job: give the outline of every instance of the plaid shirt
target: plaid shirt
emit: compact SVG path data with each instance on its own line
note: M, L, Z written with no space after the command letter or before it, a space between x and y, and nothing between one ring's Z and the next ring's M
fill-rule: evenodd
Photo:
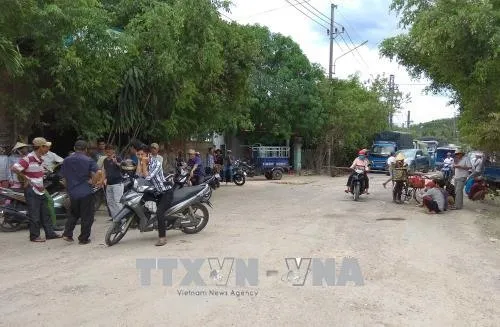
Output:
M162 193L170 189L171 187L172 186L166 185L165 186L166 179L164 176L163 172L162 163L159 161L152 158L151 158L149 162L148 169L148 175L145 179L151 181L157 191Z

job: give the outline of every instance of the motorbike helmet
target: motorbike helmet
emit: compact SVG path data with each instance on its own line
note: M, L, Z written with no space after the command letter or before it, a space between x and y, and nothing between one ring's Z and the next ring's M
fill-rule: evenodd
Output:
M127 159L127 160L122 161L120 165L120 168L124 171L128 172L132 172L136 170L136 166L132 160L131 159Z

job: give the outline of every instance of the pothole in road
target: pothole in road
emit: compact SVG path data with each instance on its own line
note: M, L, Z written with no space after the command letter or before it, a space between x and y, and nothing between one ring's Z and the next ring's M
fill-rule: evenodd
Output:
M379 218L375 220L377 221L402 221L406 220L405 218L401 218L395 217L397 218Z

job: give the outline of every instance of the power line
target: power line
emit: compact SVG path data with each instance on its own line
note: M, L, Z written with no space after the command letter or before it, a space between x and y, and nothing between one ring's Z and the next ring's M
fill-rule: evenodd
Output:
M264 14L275 11L291 7L292 6L294 5L290 4L288 5L271 9L260 12L255 13L248 16L240 17L235 18L237 19L242 19L249 18L263 14ZM307 3L312 0L301 1L300 3Z
M356 52L366 66L369 68L369 66L365 61L362 55L360 54L358 49L356 49ZM355 44L349 34L347 30L345 30L346 34L352 45L356 45Z
M319 25L328 30L329 30L329 28L320 23L314 19L312 18L297 7L288 0L286 0L287 2L300 12L310 19L315 22Z
M357 62L360 63L358 59L355 55L351 48L344 38L342 37L344 36L340 35L341 38L344 42L347 47L347 48ZM365 65L369 68L366 64L365 62Z
M330 20L326 20L323 18L319 16L308 8L303 4L301 3L297 3L299 4L303 7L313 15L317 18L321 20L327 24L330 24ZM298 2L298 0L296 0L294 1Z
M356 31L349 23L347 19L345 17L340 11L339 14L342 18L343 18L350 29L360 38L361 38L359 34ZM358 55L359 55L364 64L368 67L367 63L365 62L363 57L362 56L359 52L357 48L356 51ZM354 45L354 43L347 30L346 29L346 34L350 41L351 41L352 45ZM344 27L340 24L337 24L342 27Z
M306 4L321 15L327 19L330 20L330 17L329 17L320 11L312 5L310 3L306 3Z

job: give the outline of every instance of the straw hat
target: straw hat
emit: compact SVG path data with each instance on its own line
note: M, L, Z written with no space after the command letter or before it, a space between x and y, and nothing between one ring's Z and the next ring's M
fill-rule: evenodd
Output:
M190 154L195 154L196 153L194 149L189 149L187 153Z
M401 161L405 160L405 156L401 153L399 153L396 157L396 161Z
M52 143L47 141L45 138L41 137L36 137L38 138L33 139L33 145L38 147L43 146L51 147Z
M26 147L30 146L24 143L18 142L17 142L13 148L12 151L25 147Z

